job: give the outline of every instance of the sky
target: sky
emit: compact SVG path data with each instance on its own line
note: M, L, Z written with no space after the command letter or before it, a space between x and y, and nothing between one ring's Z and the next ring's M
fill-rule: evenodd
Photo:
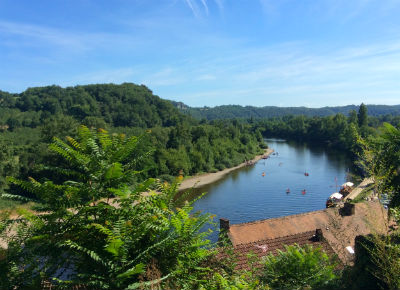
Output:
M70 86L98 83L117 83L129 82L145 85L161 98L179 101L195 107L235 104L257 106L296 106L317 107L356 104L400 104L400 0L170 0L0 0L0 90L19 93L30 87L51 85Z

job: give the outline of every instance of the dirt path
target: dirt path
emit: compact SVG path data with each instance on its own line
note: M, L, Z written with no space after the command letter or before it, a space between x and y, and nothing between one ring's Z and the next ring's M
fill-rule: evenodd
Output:
M233 171L243 167L247 165L245 161L237 166L230 168L225 169L221 171L214 173L207 173L199 175L183 180L179 187L179 190L186 190L195 187L201 187L201 186L215 182L222 178L227 174ZM250 161L255 162L256 162L260 160L263 156L267 155L268 157L274 150L272 149L266 149L264 154L256 156L253 160Z
M365 178L357 187L353 189L349 195L344 198L344 201L348 200L346 199L352 200L356 198L362 191L364 189L374 182L373 178Z

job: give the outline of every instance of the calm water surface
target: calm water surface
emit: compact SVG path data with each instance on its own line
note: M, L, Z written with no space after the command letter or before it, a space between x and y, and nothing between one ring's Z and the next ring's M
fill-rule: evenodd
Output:
M197 189L195 193L208 192L205 196L194 203L194 210L216 214L214 221L218 222L221 217L229 219L231 224L247 222L317 210L325 208L325 203L330 194L336 191L336 183L340 185L345 182L351 162L343 153L303 143L290 142L274 139L266 139L267 144L279 154L272 155L266 160L261 160L254 165L245 167L229 174L218 182ZM304 175L305 171L309 173L308 177ZM291 193L285 193L289 187ZM210 237L215 241L217 236ZM306 193L302 194L304 188Z

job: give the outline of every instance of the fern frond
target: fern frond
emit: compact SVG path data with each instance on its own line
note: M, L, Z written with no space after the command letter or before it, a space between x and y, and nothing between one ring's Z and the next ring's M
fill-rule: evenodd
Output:
M91 250L81 246L74 242L70 240L68 240L57 245L60 247L66 247L71 249L76 250L85 254L89 257L94 261L101 264L106 267L110 265L109 264L107 260L106 262L100 255L95 252Z
M98 129L97 133L97 137L100 143L104 149L108 149L112 144L112 141L107 131L103 129Z
M118 279L120 279L124 280L131 277L131 276L142 273L144 270L144 264L140 263L133 267L125 271L125 272L118 275L117 276Z
M66 137L67 140L75 149L80 150L81 148L81 146L79 142L78 142L73 138L69 136Z
M26 202L37 202L37 200L30 198L18 195L4 193L0 195L3 198L19 201Z

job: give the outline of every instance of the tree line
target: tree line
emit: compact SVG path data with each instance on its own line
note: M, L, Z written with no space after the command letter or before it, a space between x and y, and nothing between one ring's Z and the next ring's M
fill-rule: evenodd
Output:
M302 115L309 117L323 117L339 114L347 116L353 111L358 111L360 106L354 105L332 107L313 108L301 107L285 107L269 106L261 107L232 105L225 105L213 107L190 107L181 102L172 101L172 103L184 113L197 119L201 119L203 118L208 120L223 119L241 118L245 119L252 118L256 119L275 118L283 117L289 115L297 116ZM371 117L391 117L400 115L400 105L366 105Z
M46 178L48 173L41 165L49 161L55 167L60 161L47 148L54 138L76 137L78 125L83 124L91 128L102 128L117 134L123 132L129 136L141 136L140 154L147 154L141 165L142 173L135 178L139 181L151 177L157 177L170 182L180 173L186 176L204 172L212 172L235 166L242 162L262 153L265 146L261 134L248 124L234 120L198 121L179 112L171 103L156 96L146 87L132 84L108 85L92 85L63 88L56 86L31 88L20 94L12 94L0 92L0 181L0 191L6 190L12 192L19 189L7 186L6 176L24 178L33 177L39 180Z
M212 215L192 212L192 202L185 200L186 196L176 194L181 175L171 184L149 179L137 184L135 176L141 173L140 165L144 157L140 147L141 137L107 133L104 129L95 130L80 126L76 138L68 137L65 142L59 138L54 138L48 149L60 160L57 167L48 165L49 173L46 180L8 178L9 182L32 193L32 198L38 205L35 213L22 208L17 211L18 218L12 218L9 212L2 212L0 219L0 235L8 247L0 248L0 283L1 289L41 289L46 283L55 289L71 289L75 287L83 289L357 289L361 287L395 289L400 287L400 271L398 264L400 257L398 231L386 236L371 236L363 245L366 254L352 266L339 265L319 248L290 246L279 252L266 256L258 267L249 259L249 270L242 271L235 268L235 257L229 244L221 244L215 249L207 238L208 232L200 232L201 226L212 221ZM391 197L390 213L395 220L399 222L399 175L400 129L387 123L379 131L377 136L357 139L369 172L377 181L377 189ZM219 260L217 253L222 250L232 254L227 259ZM8 198L29 200L18 195L2 194Z
M375 118L368 115L367 107L362 104L358 111L353 111L347 116L340 114L324 117L287 116L270 119L197 120L183 115L169 103L153 96L147 88L130 84L110 85L81 86L63 89L55 86L29 89L26 96L1 92L0 184L4 192L1 198L35 202L35 213L22 207L12 214L3 210L0 215L0 236L7 246L0 249L0 289L40 289L44 282L52 284L54 288L65 289L76 287L91 289L289 289L357 289L356 278L367 271L377 279L368 280L371 287L400 288L398 263L400 254L397 234L372 238L366 261L353 268L342 269L320 249L289 247L285 251L266 257L259 269L251 267L249 271L241 272L235 269L235 257L223 261L216 259L217 251L207 238L207 232L199 231L203 225L212 221L212 215L192 212L192 202L177 192L179 182L185 175L213 171L232 166L259 153L263 144L263 135L304 140L337 146L354 154L364 166L364 174L374 176L377 181L377 191L391 197L390 214L399 221L399 123L396 117ZM377 128L383 121L390 121L383 127ZM228 243L224 248L229 252L233 252ZM79 91L84 95L80 100Z

